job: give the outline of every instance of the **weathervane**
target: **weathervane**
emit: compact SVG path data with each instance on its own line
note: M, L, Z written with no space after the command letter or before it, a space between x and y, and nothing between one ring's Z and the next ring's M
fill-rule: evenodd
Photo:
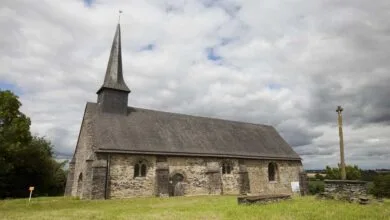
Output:
M120 23L120 18L122 11L123 10L119 10L118 23Z

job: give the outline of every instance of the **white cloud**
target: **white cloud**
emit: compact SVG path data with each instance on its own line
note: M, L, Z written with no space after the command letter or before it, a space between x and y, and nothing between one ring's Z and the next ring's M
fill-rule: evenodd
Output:
M389 166L386 161L390 154L388 134L390 130L390 107L387 103L390 92L386 83L390 81L388 54L390 49L386 1L378 1L375 5L360 1L347 1L342 3L335 1L241 1L237 0L221 1L183 1L139 0L135 1L115 0L111 1L95 0L89 8L80 0L27 1L5 0L0 7L0 26L4 33L0 39L0 83L8 82L21 89L22 110L32 118L32 132L51 138L58 152L72 154L75 146L86 101L96 101L96 92L103 81L119 9L124 10L121 19L124 68L125 80L132 91L128 103L133 106L274 125L303 158L305 168L321 168L327 165L336 165L338 158L338 139L335 108L340 104L344 106L346 161L368 168ZM221 58L217 61L207 60L207 48L213 48L214 55ZM153 50L141 50L148 45L152 45Z

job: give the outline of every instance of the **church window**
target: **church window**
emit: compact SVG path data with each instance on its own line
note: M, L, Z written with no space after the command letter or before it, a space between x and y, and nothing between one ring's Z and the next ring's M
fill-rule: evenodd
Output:
M140 174L141 172L140 176L146 176L146 165L145 164L141 164L141 170Z
M147 167L144 161L140 160L142 161L140 161L134 165L134 177L144 177L146 176L147 168Z
M272 162L268 164L268 177L269 181L276 181L277 167L276 163Z
M231 174L232 168L231 163L227 162L223 162L222 165L222 174Z

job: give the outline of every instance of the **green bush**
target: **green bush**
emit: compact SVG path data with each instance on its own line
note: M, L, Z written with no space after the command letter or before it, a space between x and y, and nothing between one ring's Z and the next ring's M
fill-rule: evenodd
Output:
M320 181L324 180L324 178L321 174L317 173L316 172L315 177L317 180L322 180Z
M385 174L387 175L379 175L374 178L373 184L373 188L371 189L371 193L378 197L385 197L390 198L390 174Z
M309 181L309 193L312 195L318 194L319 193L324 192L324 182L322 181Z
M346 165L345 169L346 173L346 179L349 180L359 180L361 177L361 169L356 165L352 166L350 165ZM334 168L332 168L328 166L326 166L326 175L325 179L341 179L341 169L340 167Z

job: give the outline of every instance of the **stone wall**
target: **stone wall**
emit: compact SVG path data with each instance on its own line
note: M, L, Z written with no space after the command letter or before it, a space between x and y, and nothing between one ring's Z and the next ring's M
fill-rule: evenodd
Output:
M272 161L264 160L246 160L245 163L247 167L249 178L250 186L250 190L251 194L279 194L283 193L290 194L292 193L291 182L299 182L299 173L303 170L301 162L293 161L276 161L277 167L276 177L276 181L269 181L268 176L268 164Z
M80 131L79 139L76 148L72 166L67 178L67 196L77 196L81 198L91 198L92 188L92 175L91 164L88 165L87 159L94 159L93 147L94 147L92 131L93 127L92 122L92 118L86 117L84 116Z
M136 197L151 196L155 195L155 178L156 156L135 156L123 154L111 154L110 169L110 198L121 198ZM140 160L147 161L147 169L145 177L134 177L134 166Z
M155 196L166 192L166 184L162 183L176 174L181 174L184 178L183 182L184 191L184 195L235 194L236 195L242 192L249 192L253 194L269 194L292 193L290 183L293 181L299 181L299 173L302 169L301 163L285 161L281 162L276 162L277 166L277 180L269 183L268 178L268 164L272 161L260 160L242 160L239 165L239 161L235 159L228 160L232 165L232 172L229 174L222 174L221 163L226 160L218 158L178 157L168 157L162 162L157 162L158 157L154 156L117 154L112 154L110 162L109 181L109 198L127 198L132 197ZM134 165L140 160L148 161L147 172L145 177L134 177ZM159 173L159 168L164 168L168 173ZM166 175L169 175L168 179Z
M207 174L207 167L206 160L202 158L180 157L168 157L169 172L171 177L176 173L180 173L185 177L184 182L184 188L185 194L196 195L209 194L208 178Z
M65 189L64 196L72 196L73 184L74 184L75 172L75 162L73 161L72 160L69 164L67 180L66 181L66 185Z
M368 183L364 181L352 180L325 180L325 186L324 193L321 194L320 197L328 198L333 199L338 199L352 201L356 201L362 196L367 196L368 184Z

